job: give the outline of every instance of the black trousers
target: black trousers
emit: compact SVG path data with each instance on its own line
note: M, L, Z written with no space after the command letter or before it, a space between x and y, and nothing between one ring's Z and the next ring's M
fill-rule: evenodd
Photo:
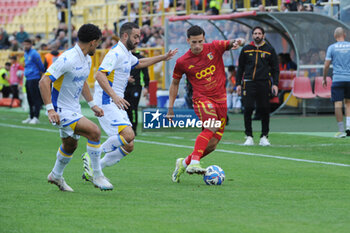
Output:
M37 117L35 118L39 118L40 111L42 104L42 100L39 88L39 79L34 79L32 80L26 80L26 84L25 85L27 94L27 98L29 106L30 114L30 118Z
M3 86L2 91L1 89L2 95L3 98L8 98L11 92L11 87L9 86Z
M270 103L271 89L269 81L248 81L243 84L242 93L242 101L244 108L244 114L245 134L248 136L253 136L252 123L252 114L255 108L261 116L261 120L262 128L261 136L268 136L269 131L270 109Z
M16 85L18 84L14 85L9 86L11 87L11 91L13 95L13 99L19 99L19 94L18 85Z
M135 85L133 86L129 86L127 87L124 95L124 99L128 101L130 103L130 107L127 109L127 113L130 120L132 124L132 127L136 135L137 126L138 122L138 107L142 90L142 86L139 86Z

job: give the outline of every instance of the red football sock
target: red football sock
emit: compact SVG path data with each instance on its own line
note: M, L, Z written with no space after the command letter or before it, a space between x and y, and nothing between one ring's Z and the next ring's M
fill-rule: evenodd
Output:
M199 161L201 157L202 157L205 150L206 149L210 139L213 137L214 133L208 129L204 129L197 137L195 144L194 149L191 155L191 160L195 160Z
M191 154L185 158L185 162L188 166L190 164L191 160Z

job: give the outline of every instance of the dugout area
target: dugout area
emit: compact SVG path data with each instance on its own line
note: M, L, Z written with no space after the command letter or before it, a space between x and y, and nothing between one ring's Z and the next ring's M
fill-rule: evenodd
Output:
M309 77L312 84L317 76L322 76L325 53L329 45L336 42L333 36L335 28L342 26L350 37L350 29L346 24L327 16L315 13L305 12L290 12L286 13L274 12L264 13L252 11L251 12L235 13L224 15L207 16L199 15L191 15L171 17L166 20L165 27L165 50L178 48L179 52L175 58L166 63L165 85L167 89L170 86L172 74L175 65L176 59L186 52L189 48L186 39L186 30L193 25L198 25L202 27L206 33L205 37L208 42L215 40L223 40L242 37L251 42L251 29L256 26L262 26L265 30L266 41L274 47L277 54L284 53L289 53L291 58L297 64L296 77L300 76ZM317 112L329 112L334 110L330 99L321 99L317 98L308 100L303 106L301 101L297 102L297 107L294 101L293 106L288 106L287 102L289 102L292 96L290 91L285 91L281 99L280 105L276 112L282 111L288 113L297 113L302 111ZM225 66L233 65L237 65L240 50L232 50L224 54L224 60ZM185 85L182 80L181 85ZM180 91L185 89L180 87Z

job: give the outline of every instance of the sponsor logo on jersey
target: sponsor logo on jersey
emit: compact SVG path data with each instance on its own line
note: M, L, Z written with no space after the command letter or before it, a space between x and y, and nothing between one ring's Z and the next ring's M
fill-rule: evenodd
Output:
M86 77L84 76L75 76L73 80L73 82L78 82L85 81Z
M194 65L189 65L188 69L190 69L194 67Z
M212 52L211 52L207 54L208 57L211 61L213 58Z
M204 69L200 71L195 74L196 78L199 79L205 78L209 75L213 75L216 70L216 69L215 65L211 65L211 66Z

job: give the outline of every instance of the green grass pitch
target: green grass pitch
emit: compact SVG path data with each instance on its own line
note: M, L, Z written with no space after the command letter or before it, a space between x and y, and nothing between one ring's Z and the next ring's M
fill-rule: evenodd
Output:
M103 170L115 187L114 191L102 192L81 179L82 163L80 156L86 149L86 139L82 137L71 162L65 170L64 176L67 182L76 192L72 193L61 193L56 186L47 183L46 177L54 165L56 152L60 143L58 130L48 123L45 114L41 115L41 124L33 126L24 125L20 122L28 115L22 111L0 108L0 232L75 232L153 232L219 232L276 233L293 232L297 233L350 232L350 139L335 139L324 132L323 137L299 134L289 134L275 131L270 134L272 146L267 148L257 146L243 147L242 119L239 115L232 118L223 138L216 151L203 159L203 166L218 165L223 168L226 174L226 179L222 186L206 186L201 176L184 174L179 184L171 182L171 176L177 157L184 157L190 153L197 133L140 132L136 139L135 150L117 165ZM296 125L310 126L310 121L321 126L334 124L334 117L295 117L291 120L283 117L275 117L271 119L272 128L279 124L284 127L294 121L284 132L295 131ZM328 164L316 162L333 162Z

